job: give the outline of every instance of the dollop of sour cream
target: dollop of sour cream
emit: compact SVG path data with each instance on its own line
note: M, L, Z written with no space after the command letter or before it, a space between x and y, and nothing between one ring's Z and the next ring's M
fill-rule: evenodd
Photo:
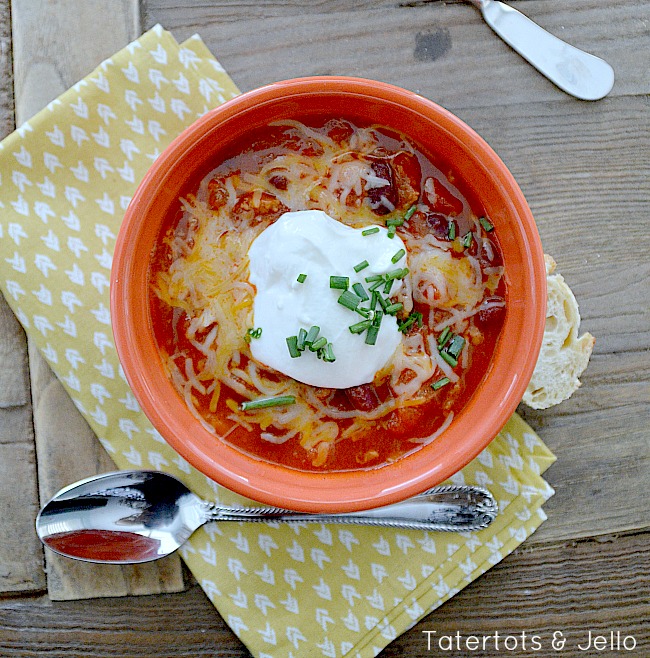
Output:
M365 344L365 333L354 334L348 329L365 318L337 302L343 291L330 288L330 276L349 277L350 290L357 281L368 291L367 276L385 274L397 268L407 266L406 254L396 261L391 260L406 246L397 235L390 239L382 226L374 234L362 235L362 229L348 227L318 209L285 213L257 237L249 249L249 279L256 289L253 310L255 327L262 329L260 337L251 341L252 355L256 360L301 382L318 387L347 388L371 382L379 371L386 366L401 341L401 336L394 316L384 315L375 345ZM328 362L318 358L316 353L305 348L300 357L292 358L286 342L287 337L297 335L302 327L307 331L313 326L320 327L319 337L324 337L332 343L335 361ZM390 294L394 296L402 287L400 279L394 281ZM368 266L356 273L353 267L367 260ZM302 283L297 279L301 275L307 275Z

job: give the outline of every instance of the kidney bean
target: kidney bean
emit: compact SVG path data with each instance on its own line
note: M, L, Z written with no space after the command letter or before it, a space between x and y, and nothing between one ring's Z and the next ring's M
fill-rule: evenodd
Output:
M376 176L388 181L386 185L379 187L370 188L368 191L368 196L371 208L375 214L380 215L388 214L391 210L382 201L382 196L391 204L396 207L398 203L398 195L394 180L393 171L389 163L384 160L374 159L369 163Z
M349 388L344 391L349 401L356 410L365 412L369 412L379 406L380 400L375 387L371 384L363 384L361 385Z

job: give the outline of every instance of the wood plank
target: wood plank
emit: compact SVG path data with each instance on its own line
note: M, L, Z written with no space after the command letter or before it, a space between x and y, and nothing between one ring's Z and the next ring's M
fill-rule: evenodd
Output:
M20 124L88 73L103 60L139 35L138 5L135 0L123 0L112 4L110 13L105 11L105 4L97 0L65 0L55 5L45 1L20 0L12 3L16 105L16 120ZM61 487L83 477L116 468L37 350L30 345L29 350L41 502L45 501ZM78 563L63 559L46 550L48 596L53 600L179 591L184 587L182 568L178 556L144 566L122 567ZM102 29L96 29L101 16Z
M23 331L0 293L0 511L0 594L42 590L45 586L45 576L43 570L43 552L34 530L33 520L38 508L37 478L29 383L26 339ZM0 140L14 129L11 27L9 1L0 3Z
M191 11L186 3L169 0L148 0L144 4L145 28L160 22L180 40L197 31L243 91L282 79L307 75L335 74L368 77L394 83L420 93L449 108L488 107L569 98L512 51L484 24L478 12L468 4L428 2L384 2L374 11L368 3L323 2L311 3L270 1L259 3L242 2L192 3ZM650 5L639 0L627 0L617 3L614 21L610 6L596 0L530 0L524 3L511 3L547 29L576 46L607 59L618 75L612 95L625 95L650 92L650 72L647 67L635 65L637 54L647 48L646 22L650 16Z
M480 652L446 652L428 649L424 631L435 631L440 634L491 636L495 633L539 635L544 645L540 651L507 650L507 655L521 658L533 655L548 658L559 655L549 645L555 631L562 631L569 641L560 655L573 658L597 654L580 651L577 647L590 631L606 634L617 630L635 637L637 646L632 656L650 655L650 630L648 626L650 574L649 533L574 542L523 546L424 619L416 628L393 641L381 654L382 658L405 656L416 658L449 655L479 655L483 658L498 658L506 653L503 646L496 652L493 642ZM197 584L188 590L179 594L137 599L104 599L93 602L92 608L80 602L47 603L37 599L8 600L0 603L0 653L6 657L37 654L56 640L57 657L63 658L83 655L122 656L127 645L129 654L143 658L160 656L162 646L168 658L191 655L195 658L216 656L243 657L251 656L215 611Z

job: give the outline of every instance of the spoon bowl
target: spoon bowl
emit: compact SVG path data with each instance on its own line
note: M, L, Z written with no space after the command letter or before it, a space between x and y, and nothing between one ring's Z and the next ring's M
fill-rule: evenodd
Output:
M256 521L340 523L374 525L435 531L473 531L489 526L498 512L496 501L484 488L467 486L440 486L397 504L349 514L306 514L274 507L227 507L204 501L192 492L179 480L168 474L156 471L119 471L85 479L63 488L41 509L36 520L36 530L41 541L50 549L64 556L85 561L115 564L130 564L146 562L164 557L176 551L203 524L210 521Z

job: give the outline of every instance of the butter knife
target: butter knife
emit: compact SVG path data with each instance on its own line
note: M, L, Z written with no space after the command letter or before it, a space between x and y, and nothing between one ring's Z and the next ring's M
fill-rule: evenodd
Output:
M603 60L566 43L548 32L518 11L497 0L467 0L480 10L484 19L494 32L540 72L566 93L583 100L598 100L607 95L614 86L614 72L611 66Z

